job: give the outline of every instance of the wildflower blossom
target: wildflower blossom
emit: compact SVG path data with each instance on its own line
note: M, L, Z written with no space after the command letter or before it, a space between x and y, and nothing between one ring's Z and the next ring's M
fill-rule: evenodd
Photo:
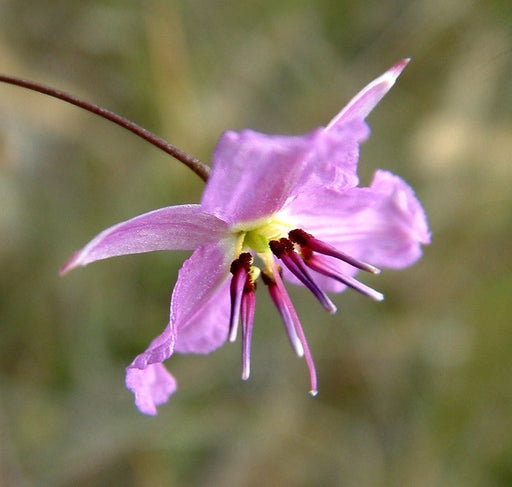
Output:
M382 295L354 278L359 270L378 274L380 267L400 269L413 264L421 255L421 246L430 240L425 214L413 191L402 179L385 171L377 170L370 187L360 187L356 170L359 156L359 144L370 135L364 119L391 87L406 64L404 59L362 90L328 125L301 136L268 135L247 130L222 134L214 153L211 173L200 204L167 207L144 214L105 230L72 257L61 272L114 256L161 250L194 250L181 269L171 299L169 321L163 333L153 341L145 352L136 357L126 372L126 385L134 394L137 407L145 414L156 414L156 407L166 401L176 388L175 380L162 363L174 353L210 353L228 340L234 342L241 324L242 360L242 379L250 376L250 349L258 280L266 286L283 322L292 347L299 356L304 356L309 370L311 394L317 394L317 380L313 360L300 322L284 285L284 281L306 286L329 313L337 310L326 292L340 292L350 287L375 300L383 299Z

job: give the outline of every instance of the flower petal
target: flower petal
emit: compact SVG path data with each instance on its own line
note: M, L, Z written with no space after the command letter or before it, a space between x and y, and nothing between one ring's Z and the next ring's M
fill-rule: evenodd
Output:
M398 77L410 60L404 59L395 65L360 91L330 122L325 130L334 130L341 126L354 121L363 121L373 109L392 87Z
M177 387L175 379L165 368L161 363L170 357L174 350L174 345L176 337L175 326L170 321L161 335L154 339L146 351L136 357L126 370L125 385L135 396L135 402L137 407L143 414L156 415L156 406L160 405L166 402L172 393L174 393Z
M248 130L240 132L227 131L220 139L214 152L212 172L201 202L203 210L214 215L232 225L268 217L280 209L286 200L306 187L327 186L343 189L356 186L358 182L356 171L359 153L359 143L368 136L369 130L364 121L366 117L392 86L409 60L403 60L367 86L323 129L318 129L304 136L272 136Z
M228 241L199 247L183 265L171 301L171 314L169 323L163 332L150 345L146 351L136 357L132 363L126 370L126 387L134 393L136 405L141 412L151 415L156 414L156 406L164 403L176 389L176 381L161 363L169 358L175 350L182 352L206 353L215 349L225 341L229 324L229 293L226 287L229 269L225 262L234 251L234 242Z
M360 131L354 130L354 124L349 124L334 131L319 130L315 139L312 143L306 166L294 188L290 192L291 197L305 191L315 191L327 188L335 188L339 190L346 190L356 186L359 181L357 174L357 167L359 156L359 139Z
M156 415L157 412L156 407L168 401L169 397L177 390L177 384L174 378L161 363L156 363L148 365L144 370L131 366L126 369L126 375L125 382L126 386L135 396L135 403L140 412L149 415Z
M164 208L149 212L113 226L103 231L92 240L81 250L75 253L61 270L62 275L79 266L84 266L95 261L116 256L163 250L190 250L219 239L226 231L226 224L222 221L201 211L199 205L184 205Z
M334 189L300 194L283 211L280 217L351 256L377 266L399 269L413 264L421 255L421 245L430 244L430 236L424 211L410 187L401 179L386 171L378 171L370 188L356 188L343 192ZM322 289L334 291L346 288L315 274L315 280ZM333 264L341 271L352 277L358 271L347 264L333 260ZM295 283L293 278L285 273L285 277Z
M409 61L407 59L398 63L385 73L368 85L350 101L316 138L312 149L307 168L303 173L300 182L292 193L299 193L304 190L312 190L315 186L319 188L332 188L343 190L355 187L358 183L357 170L360 143L367 139L370 133L369 128L365 122L365 118L389 90Z
M229 327L230 308L229 277L229 267L234 255L234 240L226 240L219 243L198 248L184 264L180 272L171 300L171 315L170 320L176 325L177 335L175 350L181 353L209 353L223 344L226 340Z
M170 321L165 329L158 337L153 340L147 350L135 358L129 367L135 367L139 369L145 369L149 364L160 363L168 359L173 354L176 337L175 325Z
M407 267L416 262L422 256L421 245L430 245L431 237L425 212L412 189L405 181L389 172L380 170L375 175L370 189L377 198L378 204L374 210L375 222L372 239L378 239L379 245L371 256L370 249L367 250L368 259L378 266L399 269Z
M318 131L302 136L277 136L263 134L249 130L238 132L227 131L220 139L213 155L212 172L203 196L201 204L203 210L214 215L230 224L234 224L261 219L270 216L282 207L306 165L311 149L315 144Z

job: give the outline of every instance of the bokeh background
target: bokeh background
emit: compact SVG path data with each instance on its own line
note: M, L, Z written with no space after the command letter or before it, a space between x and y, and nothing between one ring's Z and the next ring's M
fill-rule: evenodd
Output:
M428 213L434 241L416 266L401 272L388 271L364 280L386 294L386 301L377 304L349 291L334 298L339 314L327 317L306 290L291 291L319 368L320 395L309 398L306 365L291 352L278 316L261 288L258 297L251 381L240 381L239 344L228 345L209 356L174 356L168 365L179 381L179 391L154 419L139 415L124 384L124 367L161 331L167 320L169 295L185 253L162 253L103 261L59 279L58 270L70 255L104 227L154 208L199 200L204 184L186 168L143 141L109 123L66 104L7 85L0 86L0 485L5 487L160 486L512 486L512 5L508 0L271 1L183 0L0 1L0 71L44 82L117 111L207 162L218 137L225 129L251 128L269 133L302 133L327 122L359 89L404 56L414 58L393 89L371 115L372 137L363 147L359 172L365 185L377 168L389 169L405 178L416 190Z

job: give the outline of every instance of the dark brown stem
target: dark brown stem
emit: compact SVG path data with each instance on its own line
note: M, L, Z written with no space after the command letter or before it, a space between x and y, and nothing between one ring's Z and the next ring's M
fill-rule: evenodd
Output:
M0 74L0 82L2 82L21 87L34 91L59 99L88 111L108 120L132 132L173 157L184 164L200 177L203 181L207 182L210 172L210 168L199 160L179 149L163 139L131 121L111 111L94 104L84 101L74 96L53 88L34 82L7 75Z

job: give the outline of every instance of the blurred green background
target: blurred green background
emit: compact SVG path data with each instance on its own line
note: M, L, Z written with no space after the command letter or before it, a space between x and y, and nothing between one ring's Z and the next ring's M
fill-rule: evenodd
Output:
M179 391L154 419L139 415L124 384L124 368L163 328L167 319L169 295L185 253L164 253L120 258L96 264L60 279L57 271L70 255L104 227L154 208L199 200L204 185L194 174L153 147L109 123L56 100L6 85L0 87L0 479L1 487L164 486L512 486L512 88L512 4L507 0L274 1L180 0L0 1L0 71L50 84L125 115L207 162L221 132L248 127L268 133L302 133L327 122L360 88L405 56L414 58L393 89L371 115L372 138L363 146L360 169L364 185L378 167L398 173L414 187L429 216L434 241L416 267L363 279L386 294L385 303L375 303L349 291L334 298L339 314L329 317L303 288L291 291L319 369L320 395L309 398L306 365L291 352L277 314L260 288L253 345L253 374L247 383L240 381L239 344L227 345L210 356L174 356L168 366L179 382Z

